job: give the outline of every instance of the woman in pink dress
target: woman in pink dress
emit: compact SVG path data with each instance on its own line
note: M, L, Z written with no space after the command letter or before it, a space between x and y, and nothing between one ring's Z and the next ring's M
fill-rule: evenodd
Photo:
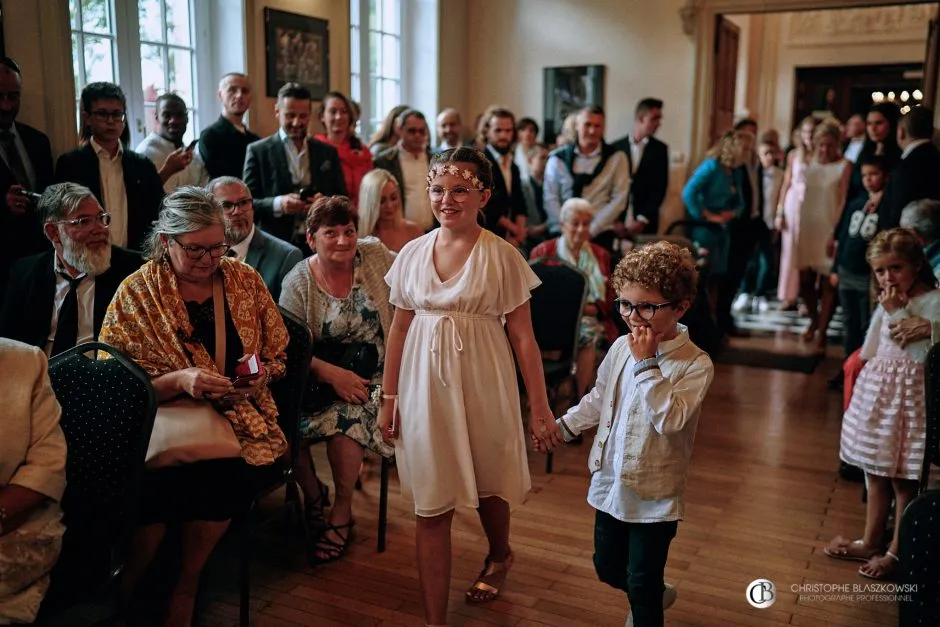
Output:
M797 147L789 153L783 183L779 197L781 200L776 212L775 227L781 234L781 254L778 287L778 298L781 302L781 310L789 310L795 307L800 285L797 257L800 210L805 192L805 170L813 154L813 134L818 121L812 117L807 117L801 123L794 135L794 143Z
M314 136L318 140L329 144L337 148L347 190L354 207L358 206L359 189L363 176L372 169L372 155L359 138L351 132L354 110L348 98L340 92L332 91L325 96L319 108L318 118L323 126L325 132Z

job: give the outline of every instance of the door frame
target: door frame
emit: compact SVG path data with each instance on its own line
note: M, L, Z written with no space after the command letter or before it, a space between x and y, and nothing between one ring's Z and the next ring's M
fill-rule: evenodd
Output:
M744 14L861 8L915 4L936 4L938 0L686 0L686 5L679 10L685 32L694 39L694 95L691 124L692 132L689 165L697 163L708 148L712 105L712 90L714 67L714 42L716 34L717 16L724 14Z

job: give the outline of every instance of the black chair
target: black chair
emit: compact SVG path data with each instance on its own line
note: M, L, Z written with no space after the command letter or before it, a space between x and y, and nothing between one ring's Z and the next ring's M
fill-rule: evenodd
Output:
M67 485L61 504L66 528L61 556L52 573L52 586L37 625L76 625L106 618L114 612L113 596L116 580L123 569L127 551L136 522L139 493L146 455L157 408L157 397L146 372L119 350L102 343L92 342L75 347L52 358L49 365L51 385L62 408L61 425L68 447L66 463Z
M899 591L899 627L920 627L940 625L940 491L935 490L920 495L909 504L902 515L899 533L899 546L898 583L902 587Z
M561 354L556 358L548 359L542 358L542 362L549 399L553 412L561 399L560 392L566 382L570 387L569 401L577 402L578 392L575 376L580 322L588 295L587 277L575 266L557 257L542 257L530 261L529 265L541 281L541 285L533 291L530 303L534 334L540 351ZM549 451L546 462L546 473L552 473L553 454Z
M940 344L934 344L928 352L925 362L926 430L926 436L925 451L921 475L920 488L921 494L927 490L931 464L940 466Z
M240 591L239 624L243 627L249 626L250 600L250 572L253 525L251 519L261 499L285 485L285 512L288 523L292 520L302 521L300 493L296 480L295 469L301 444L300 427L302 397L307 385L313 344L311 335L305 323L281 307L280 312L289 336L289 342L286 352L286 372L282 378L270 384L269 388L278 409L278 422L288 442L288 451L285 456L278 460L271 474L270 482L260 488L244 517L237 525L241 532L240 545Z

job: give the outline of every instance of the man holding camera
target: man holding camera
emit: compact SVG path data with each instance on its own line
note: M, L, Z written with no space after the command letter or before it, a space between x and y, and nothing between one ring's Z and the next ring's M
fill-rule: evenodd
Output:
M0 207L0 296L4 292L10 266L15 259L47 249L49 243L42 235L40 224L35 212L35 201L29 194L41 193L53 180L53 163L50 142L43 133L16 120L20 109L22 81L19 66L11 59L3 57L0 61L0 193L2 200Z

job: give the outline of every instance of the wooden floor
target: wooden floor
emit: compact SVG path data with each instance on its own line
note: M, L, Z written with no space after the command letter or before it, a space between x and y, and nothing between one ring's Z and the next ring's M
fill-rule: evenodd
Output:
M841 396L826 390L825 379L838 365L833 361L813 375L719 365L697 432L688 485L686 516L671 547L665 578L677 586L678 602L666 613L666 625L697 626L849 625L855 627L896 624L897 609L893 603L843 600L806 601L793 591L793 586L809 583L869 584L855 572L858 564L828 559L820 549L835 533L857 538L865 521L860 484L843 483L836 477ZM474 512L459 512L454 525L454 566L449 622L453 625L476 626L507 625L622 626L629 607L625 595L598 582L591 563L593 510L584 502L589 480L585 462L589 444L556 453L554 474L545 475L543 455L530 454L533 493L513 517L513 546L517 558L501 598L485 608L472 608L463 603L463 592L480 568L487 548ZM297 537L276 529L264 535L255 553L252 594L252 624L261 627L301 625L423 625L415 562L412 511L399 497L397 479L392 477L388 550L379 555L374 544L379 476L375 471L355 505L357 524L354 546L342 561L313 569L307 566ZM236 561L222 552L209 568L200 625L236 625L237 615ZM769 610L753 609L745 600L746 584L761 577L772 580L779 598ZM328 468L320 450L319 468Z

